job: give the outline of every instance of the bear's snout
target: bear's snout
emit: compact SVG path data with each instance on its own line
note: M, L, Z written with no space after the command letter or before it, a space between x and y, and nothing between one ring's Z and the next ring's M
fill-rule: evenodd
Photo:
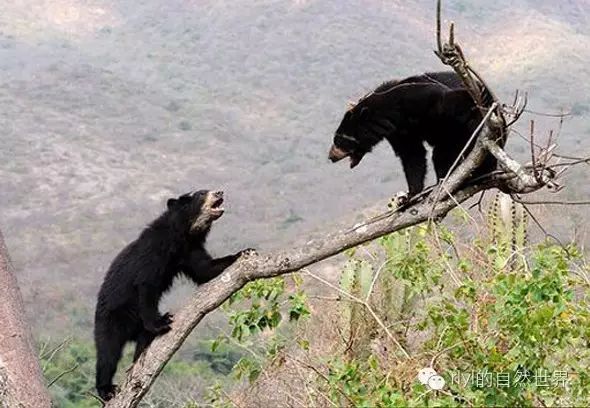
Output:
M348 156L348 153L347 153L333 144L330 149L328 158L334 163Z

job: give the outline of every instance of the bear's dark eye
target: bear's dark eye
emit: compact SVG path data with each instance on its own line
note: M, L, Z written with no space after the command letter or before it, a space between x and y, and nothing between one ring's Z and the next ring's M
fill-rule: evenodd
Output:
M199 190L192 193L192 195L193 198L198 198L206 196L206 195L208 192L208 190Z
M357 139L351 136L349 136L345 134L336 134L334 140L334 144L340 148L347 151L352 151L359 147L360 144Z

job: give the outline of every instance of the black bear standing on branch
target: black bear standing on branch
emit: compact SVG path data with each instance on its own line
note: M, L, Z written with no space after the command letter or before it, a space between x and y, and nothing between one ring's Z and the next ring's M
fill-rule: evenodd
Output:
M103 400L110 400L117 391L112 382L124 345L131 340L136 343L134 362L156 337L170 330L172 315L168 313L161 315L158 306L162 294L170 288L175 277L182 273L198 284L204 283L216 277L241 256L244 251L214 260L204 248L206 238L213 222L223 214L223 193L203 190L168 200L166 211L146 228L137 239L121 251L111 264L99 292L95 316L95 340L97 352L96 377L96 389Z
M384 139L388 140L397 156L401 159L409 190L409 195L413 196L423 190L427 164L424 141L433 147L432 158L437 179L444 178L484 117L458 75L453 72L439 72L410 77L399 81L395 80L384 83L363 98L346 112L335 134L329 157L333 163L346 157L350 158L350 167L354 168L375 145ZM490 154L481 166L471 174L471 179L496 170L496 160ZM461 158L462 160L472 148L473 142ZM504 139L498 142L502 147L505 143L505 135ZM483 95L485 99L490 95Z

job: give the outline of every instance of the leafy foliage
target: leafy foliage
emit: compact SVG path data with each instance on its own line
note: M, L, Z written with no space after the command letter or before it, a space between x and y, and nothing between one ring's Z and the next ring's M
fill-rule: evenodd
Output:
M206 388L198 381L214 382L223 378L228 385L227 375L244 353L231 344L221 344L215 352L210 351L210 342L199 342L193 345L191 354L180 359L176 357L167 364L153 390L144 400L147 406L156 407L182 406L198 396ZM75 338L57 344L49 341L41 345L41 365L56 407L63 408L80 408L100 407L100 402L91 395L94 394L95 356L94 346L91 342ZM124 368L131 365L131 349L129 349L119 365L119 380L124 374ZM186 385L196 383L196 389L188 390Z
M41 364L45 377L50 385L50 389L56 406L67 408L75 408L96 407L100 405L87 393L94 389L94 375L95 353L91 343L71 340L67 340L62 343L51 345L47 344L42 347L41 356Z
M223 307L229 318L229 323L231 330L230 335L221 335L212 343L212 350L216 351L221 344L234 342L249 352L239 359L233 367L233 372L238 379L244 378L253 383L257 379L267 361L272 361L283 347L283 337L276 331L283 320L283 315L287 315L290 322L295 322L310 314L307 303L307 296L301 288L302 281L300 277L294 275L290 276L291 290L286 289L286 277L281 277L265 280L260 280L248 283L243 289L233 294ZM210 388L209 397L211 402L220 403L221 393L219 383ZM261 334L266 331L272 335L265 341L261 341Z
M376 242L386 255L387 273L414 295L430 293L431 297L413 306L426 309L424 314L413 321L409 330L414 337L426 339L415 345L408 359L395 351L384 354L376 353L370 348L364 350L369 358L343 358L334 354L326 365L329 381L319 381L319 385L337 406L535 406L544 405L569 406L584 405L589 400L590 384L586 369L590 361L590 316L588 298L588 269L575 245L564 247L545 241L530 248L524 262L513 264L506 261L513 256L508 245L498 251L498 242L515 242L510 235L499 240L495 230L490 240L473 245L464 245L465 251L457 252L458 242L448 230L432 230L419 227L414 230L393 234ZM439 392L415 379L419 369L430 366L445 379L446 386ZM454 286L443 275L443 264L448 266L459 280ZM350 262L368 269L373 261L354 257ZM388 341L382 332L374 336L374 341ZM402 307L396 316L401 319L409 317ZM522 235L522 227L508 229ZM441 252L440 241L448 245ZM401 303L407 303L412 297L405 297ZM345 269L343 276L351 274ZM400 342L410 342L409 337ZM513 249L522 252L523 247Z

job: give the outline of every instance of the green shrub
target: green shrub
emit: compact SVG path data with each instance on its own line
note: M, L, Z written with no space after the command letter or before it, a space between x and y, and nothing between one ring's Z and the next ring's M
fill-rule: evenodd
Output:
M590 399L590 384L587 369L590 362L590 305L588 301L588 269L574 245L566 247L546 242L530 247L524 262L512 263L508 261L514 254L507 255L506 248L499 250L497 242L512 242L511 239L493 239L478 246L468 245L469 250L463 253L441 250L432 235L444 236L449 249L458 247L450 233L419 228L398 233L377 241L390 265L381 272L400 283L410 292L434 295L414 306L425 310L424 314L411 325L410 330L416 338L426 338L422 343L413 345L409 358L394 348L386 355L375 355L365 343L364 353L347 354L349 358L332 356L326 365L329 381L319 381L318 386L339 406L538 406L585 406ZM440 392L420 383L416 379L419 368L430 366L445 379L446 385ZM459 284L441 274L441 267L445 262L458 280ZM350 325L359 328L369 319L356 317L345 311L353 320ZM351 262L361 266L373 261L354 257ZM402 319L409 317L399 308L395 318ZM387 339L383 332L377 332L372 340ZM374 324L369 331L365 326L357 330L362 333L374 331ZM399 339L400 344L412 343L412 338ZM351 273L345 268L344 275Z

